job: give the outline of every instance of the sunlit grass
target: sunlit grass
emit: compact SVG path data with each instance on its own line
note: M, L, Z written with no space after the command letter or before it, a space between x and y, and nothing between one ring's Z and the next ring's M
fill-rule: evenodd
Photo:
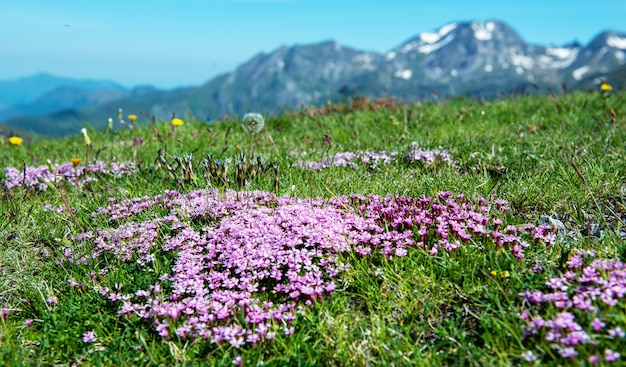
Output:
M545 282L565 275L580 251L594 250L598 259L625 260L626 152L626 105L623 94L573 94L557 97L527 97L482 103L458 99L438 104L334 106L267 117L254 134L239 121L198 122L185 117L183 124L167 121L89 132L89 146L79 129L74 137L2 145L3 185L0 198L0 310L0 359L7 365L85 364L90 365L273 365L450 365L581 364L598 359L602 363L619 363L624 359L609 352L626 351L625 338L594 333L587 311L528 302L525 291L551 292ZM281 280L261 279L258 287L280 284L279 291L251 293L260 301L289 304L293 313L277 314L263 322L247 320L251 309L242 306L210 326L236 326L238 334L218 340L213 329L206 337L185 328L190 319L210 306L196 307L196 314L141 317L136 312L153 310L145 308L122 311L126 295L133 305L143 305L158 283L172 304L192 296L191 288L175 293L170 287L177 283L161 276L182 274L181 252L161 250L177 238L206 255L231 236L236 245L219 250L212 267L240 282L266 268L219 263L254 241L257 248L290 249L289 240L301 239L294 249L317 251L306 268L290 275L319 274L328 288L312 290L287 279L287 262L275 268L283 274ZM479 211L485 205L489 236L473 235L462 242L446 219L447 234L434 226L422 235L418 222L402 222L401 211L419 207L403 199L434 198L423 210L437 218L449 218L458 212L438 209L442 192L461 195ZM591 341L572 345L545 338L545 330L529 336L527 321L520 318L524 311L547 320L564 311L572 311ZM600 320L626 331L623 294L616 291L611 308L594 299ZM528 245L520 253L513 242L497 243L507 225L531 230L521 236ZM171 202L194 192L217 193L215 199L197 194L203 206ZM541 215L562 221L566 234L555 239L557 227L538 227ZM130 251L129 259L121 257L115 248L135 243L152 245L145 252ZM367 197L398 200L392 207L368 207ZM144 227L123 240L126 226L145 226L158 223L153 233ZM210 245L198 245L198 237L215 230L219 234ZM389 246L358 237L366 234L388 236ZM405 231L412 240L400 246L401 238L388 234ZM110 168L113 164L137 167L120 174ZM284 255L269 252L264 259L269 264ZM366 231L356 218L373 220ZM209 296L228 285L207 287ZM532 228L544 228L536 243ZM212 284L195 272L199 284ZM511 210L497 211L499 205L509 206ZM351 229L354 234L332 237ZM474 226L458 219L466 229ZM166 320L172 327L158 326Z

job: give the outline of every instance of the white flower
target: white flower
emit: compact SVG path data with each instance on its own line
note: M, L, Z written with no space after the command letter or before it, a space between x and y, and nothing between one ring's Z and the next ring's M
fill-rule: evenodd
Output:
M262 131L264 127L264 119L262 115L258 113L248 113L243 116L242 122L242 126L245 131L253 133L258 133Z

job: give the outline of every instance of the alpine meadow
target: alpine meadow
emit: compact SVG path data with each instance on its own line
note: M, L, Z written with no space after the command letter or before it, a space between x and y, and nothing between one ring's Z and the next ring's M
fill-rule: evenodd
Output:
M626 365L626 93L605 83L598 90L553 92L543 95L501 95L489 101L461 97L417 102L359 97L318 107L284 110L275 116L252 113L206 122L182 115L163 120L135 110L122 110L106 129L89 126L61 138L7 136L1 140L0 210L0 364L8 366L498 366Z

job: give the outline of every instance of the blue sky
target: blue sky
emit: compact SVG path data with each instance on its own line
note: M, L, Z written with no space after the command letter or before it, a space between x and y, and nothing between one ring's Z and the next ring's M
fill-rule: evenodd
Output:
M626 0L525 0L521 1L485 0L466 1L364 0L120 0L95 1L74 0L3 0L0 4L0 79L16 78L40 72L79 78L111 79L127 86L151 84L163 88L201 84L220 73L231 71L258 52L270 52L281 45L306 44L332 39L344 45L359 49L385 52L419 33L433 30L453 21L499 19L509 24L528 43L560 45L575 40L585 44L602 30L626 31Z

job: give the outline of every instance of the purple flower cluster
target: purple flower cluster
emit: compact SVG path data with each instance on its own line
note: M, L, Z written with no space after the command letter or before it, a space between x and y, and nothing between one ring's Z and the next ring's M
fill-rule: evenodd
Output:
M503 200L496 200L493 204L483 198L479 198L476 206L462 194L454 196L448 192L442 192L433 198L382 197L357 198L366 201L367 205L359 205L359 212L382 227L391 229L391 233L397 232L414 234L415 244L435 256L442 250L450 253L472 240L489 241L494 242L498 250L507 250L518 259L524 258L524 249L531 245L524 240L524 236L536 243L554 244L556 237L549 226L536 226L532 225L514 226L510 225L505 227L500 219L492 218L493 212L502 213L509 210L508 203Z
M433 164L438 158L442 161L448 163L454 163L448 151L446 150L424 150L419 148L417 142L411 142L410 149L406 156L407 161L410 163L420 162L428 164Z
M295 317L298 304L310 305L329 296L336 288L335 278L348 266L339 260L339 253L353 251L363 256L378 253L391 258L405 256L410 246L420 246L435 255L439 251L451 252L471 240L490 241L500 248L506 248L520 258L526 244L521 235L546 243L553 239L544 228L531 226L502 228L502 221L493 217L508 209L505 201L490 202L481 198L476 206L462 195L440 194L433 198L354 196L329 199L301 199L261 192L245 192L198 190L185 195L172 190L158 196L126 200L98 210L93 216L106 216L119 226L85 233L76 238L77 248L64 248L66 259L77 264L114 264L120 262L136 262L145 272L160 269L155 263L164 256L175 258L172 268L158 271L159 280L145 289L133 289L124 295L118 287L99 285L100 295L120 305L118 315L149 319L163 338L205 338L216 344L227 343L235 347L273 339L278 331L288 335L294 331L290 325ZM98 261L104 257L112 257L119 261ZM100 269L100 274L110 273L113 269ZM145 213L154 214L147 220ZM145 218L137 222L132 218Z
M94 331L88 331L82 335L82 339L84 343L93 343L97 341L97 337Z
M382 151L368 151L342 152L336 153L330 157L324 157L316 161L311 161L299 160L294 163L294 167L301 168L301 169L318 171L332 167L343 167L358 168L358 163L363 164L372 169L376 168L381 164L388 164L394 161L397 154L397 152L388 152L384 150Z
M36 167L25 167L25 169L18 169L14 167L7 167L5 175L5 186L10 189L14 187L21 186L40 191L45 191L49 186L57 181L65 181L78 186L93 181L97 181L96 175L101 174L109 174L118 177L131 174L136 171L136 165L132 162L111 162L110 164L100 161L96 161L85 166L81 165L74 166L71 162L60 164L56 164L44 165Z
M389 164L396 160L398 152L394 151L388 152L384 150L382 151L368 151L342 152L336 153L330 157L323 157L318 160L299 160L294 163L294 167L307 170L320 171L332 167L345 167L358 168L359 163L366 165L368 168L373 169L377 167L381 164ZM423 150L419 148L417 142L412 142L409 150L406 155L406 162L411 163L420 162L431 165L435 163L438 158L443 162L452 164L453 160L447 150ZM299 154L292 152L292 157Z
M597 364L600 360L600 356L596 351L604 349L604 361L611 362L621 357L609 347L620 344L623 348L626 325L622 316L626 291L626 264L618 260L597 259L590 261L597 255L592 251L582 251L572 256L567 263L568 271L561 276L549 279L545 284L549 291L545 292L526 290L521 296L532 309L523 311L520 317L525 322L524 338L530 342L545 341L564 358L575 357L579 355L589 355L589 361ZM535 311L536 315L532 317L531 310Z

